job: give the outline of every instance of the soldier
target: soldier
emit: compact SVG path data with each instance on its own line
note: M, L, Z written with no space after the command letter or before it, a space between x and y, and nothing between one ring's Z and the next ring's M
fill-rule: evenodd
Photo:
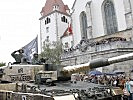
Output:
M26 60L26 56L24 54L24 50L23 49L19 49L19 50L13 52L11 55L15 60L16 62L13 63L15 64L19 64ZM16 55L16 53L17 53L17 54ZM25 60L24 61L24 59L25 59Z
M40 61L37 53L34 53L32 60L32 64L35 65L36 64L40 64Z

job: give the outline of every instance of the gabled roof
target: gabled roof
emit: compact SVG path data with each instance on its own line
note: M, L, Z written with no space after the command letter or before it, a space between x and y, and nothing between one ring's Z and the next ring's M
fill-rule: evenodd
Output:
M52 12L53 12L53 6L58 5L59 6L59 10L57 11L64 13L64 14L68 14L66 10L69 10L68 6L66 4L65 6L62 0L47 0L44 7L43 7L41 12L42 16L45 16Z

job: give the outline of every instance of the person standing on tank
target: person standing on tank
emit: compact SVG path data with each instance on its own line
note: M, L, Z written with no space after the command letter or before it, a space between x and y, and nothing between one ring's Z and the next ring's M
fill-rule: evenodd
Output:
M32 60L32 64L35 65L36 64L40 64L40 61L37 53L34 53Z
M26 63L27 58L25 54L24 55L24 50L22 49L18 49L20 50L14 51L15 52L11 53L11 55L15 60L16 61L12 64L19 64L24 62L25 61Z

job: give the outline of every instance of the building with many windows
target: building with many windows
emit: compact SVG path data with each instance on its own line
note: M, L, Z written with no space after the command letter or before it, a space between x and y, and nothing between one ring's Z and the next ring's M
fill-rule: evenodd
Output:
M40 18L41 34L41 42L42 44L46 37L56 41L56 40L60 39L65 47L69 49L65 50L61 57L61 61L63 65L74 65L86 63L91 60L99 58L103 58L105 57L107 58L133 52L133 1L131 0L75 0L73 6L72 5L72 10L71 17L66 6L63 4L65 9L65 13L61 8L59 1L62 2L61 0L47 0L45 5L42 10L42 17ZM114 64L100 69L104 72L111 72L118 69L123 70L127 72L132 68L133 68L133 64L132 61L127 61L125 62ZM71 21L71 25L68 27L68 25ZM72 26L72 30L70 32L69 30ZM51 4L47 3L49 2L53 2ZM52 5L50 9L49 10L50 5Z

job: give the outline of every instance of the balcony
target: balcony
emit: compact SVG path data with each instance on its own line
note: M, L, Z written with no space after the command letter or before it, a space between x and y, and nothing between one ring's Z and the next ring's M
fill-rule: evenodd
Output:
M69 58L78 56L92 53L97 52L106 51L116 49L124 49L124 50L126 49L133 48L133 41L126 41L126 39L122 38L115 37L114 39L114 37L112 38L105 39L98 41L94 41L94 39L92 43L92 41L90 42L83 41L85 42L80 44L78 44L75 48L71 48L67 50L69 51L65 51L61 56L61 59L67 59Z
M81 56L79 55L84 55L97 52L106 51L116 49L125 49L123 50L127 49L125 50L129 49L133 49L133 38L130 37L133 37L132 33L132 29L128 29L126 30L121 31L114 33L116 34L105 35L100 37L94 38L87 40L82 39L79 44L78 44L74 47L72 47L66 50L65 49L62 55L61 54L61 59L68 59L74 57Z

